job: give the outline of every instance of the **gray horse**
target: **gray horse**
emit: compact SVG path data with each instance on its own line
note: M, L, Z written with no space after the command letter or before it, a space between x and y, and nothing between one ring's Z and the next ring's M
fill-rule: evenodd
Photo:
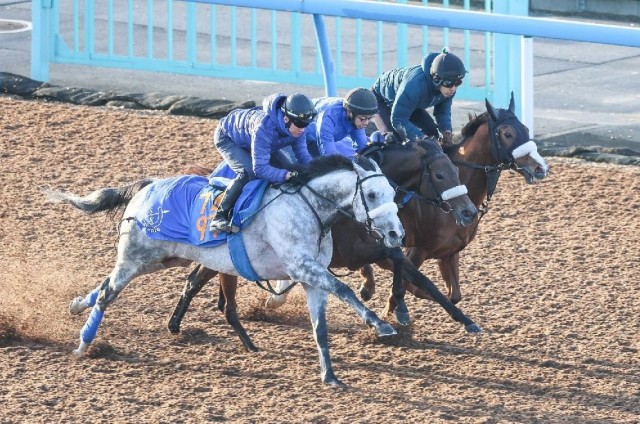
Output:
M395 330L362 304L350 288L329 273L327 269L332 253L332 238L329 233L330 225L338 214L345 214L367 225L387 247L399 247L405 234L394 201L395 192L375 162L361 158L353 162L337 155L313 160L309 167L307 182L298 187L287 185L267 188L261 201L258 211L241 233L246 245L246 254L255 272L265 280L288 279L303 282L312 325L319 352L322 382L330 384L341 384L333 372L330 359L326 323L326 306L328 294L332 293L355 310L365 323L375 328L379 336L395 335ZM77 313L94 306L81 332L80 346L73 352L81 357L95 337L107 306L113 302L121 291L137 276L176 266L186 266L194 262L200 263L213 270L228 274L239 275L226 244L215 247L201 247L189 244L151 238L144 232L137 217L150 190L162 180L143 180L125 187L100 189L84 197L57 191L46 191L50 200L69 204L87 213L110 211L126 206L121 223L116 264L112 271L98 287L84 298L74 299L70 306L71 313Z

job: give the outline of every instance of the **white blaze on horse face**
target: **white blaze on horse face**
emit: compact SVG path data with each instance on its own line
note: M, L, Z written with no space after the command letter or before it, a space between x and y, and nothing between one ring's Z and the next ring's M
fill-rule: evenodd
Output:
M529 141L513 150L512 155L514 159L517 159L529 155L542 169L547 176L549 169L549 167L547 163L538 152L536 144L532 141Z

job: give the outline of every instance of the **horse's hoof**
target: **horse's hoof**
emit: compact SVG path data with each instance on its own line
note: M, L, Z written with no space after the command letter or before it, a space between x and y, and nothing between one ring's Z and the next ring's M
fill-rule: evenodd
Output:
M337 377L333 376L331 377L324 377L323 379L323 383L334 387L345 387L345 384L340 381Z
M84 354L88 346L88 344L84 342L81 342L78 348L74 350L73 349L73 354L78 357L83 357Z
M272 295L274 296L269 296L265 302L265 307L268 309L276 309L285 304L286 298L285 296L278 296Z
M83 297L76 297L70 302L69 307L69 312L74 315L78 315L79 314L87 308L85 307L84 307L82 303L84 299Z
M359 291L360 296L363 301L369 301L372 297L372 293L367 289L363 286L362 285Z
M395 314L396 320L400 325L406 326L411 324L411 320L410 315L408 312L401 312L397 310L396 310Z
M408 309L403 299L396 301L397 305L395 309L395 316L398 323L404 326L409 325L411 321Z
M378 336L383 337L396 335L397 333L395 329L389 324L388 323L384 323L377 327L377 332Z
M260 350L256 346L251 343L249 344L245 344L245 349L250 352L257 352Z
M483 333L483 331L480 326L474 323L473 323L466 326L465 325L465 330L470 334L479 334Z

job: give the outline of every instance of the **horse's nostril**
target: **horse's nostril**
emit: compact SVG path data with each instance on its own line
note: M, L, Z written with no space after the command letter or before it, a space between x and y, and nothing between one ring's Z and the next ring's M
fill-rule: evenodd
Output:
M398 236L397 232L392 230L392 231L389 232L389 236L392 238L397 238Z

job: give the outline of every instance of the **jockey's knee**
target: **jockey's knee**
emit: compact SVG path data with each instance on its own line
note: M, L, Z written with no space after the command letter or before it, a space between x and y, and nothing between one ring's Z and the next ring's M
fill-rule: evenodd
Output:
M236 181L241 184L244 185L251 181L252 177L248 171L246 170L242 170L242 171L235 173L237 174L235 180Z

